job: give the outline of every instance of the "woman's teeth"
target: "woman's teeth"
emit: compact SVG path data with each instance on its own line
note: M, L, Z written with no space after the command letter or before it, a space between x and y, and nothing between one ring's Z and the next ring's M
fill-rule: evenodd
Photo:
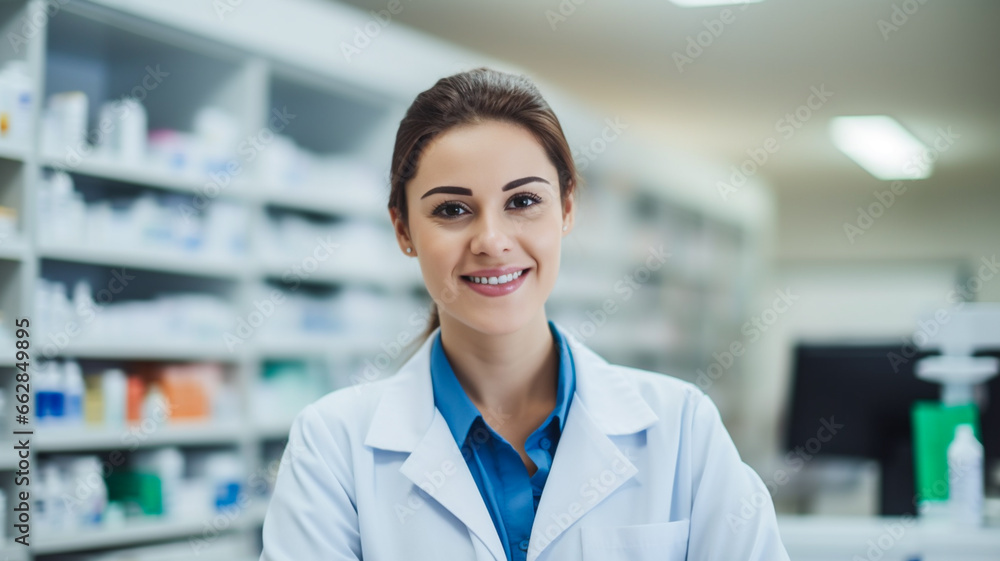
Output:
M517 272L497 277L470 277L468 276L464 277L475 283L495 285L500 284L505 284L518 278L524 271L519 271Z

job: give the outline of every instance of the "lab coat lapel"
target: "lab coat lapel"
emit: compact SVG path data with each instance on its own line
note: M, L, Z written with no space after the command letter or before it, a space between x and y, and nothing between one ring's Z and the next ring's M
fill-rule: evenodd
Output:
M659 418L620 370L586 347L566 331L562 330L569 343L576 368L577 385L532 527L527 561L535 561L547 547L573 524L636 474L639 470L614 443L608 435L632 434L651 425Z
M393 378L379 402L364 444L382 449L410 452L399 471L457 518L484 543L497 561L507 558L486 505L482 499L478 487L444 418L434 405L432 381L430 374L430 349L438 327Z
M638 470L608 436L631 434L652 425L658 418L620 368L610 364L555 323L570 346L576 370L576 388L531 531L527 561L535 561L548 546L574 523L636 474ZM364 444L377 448L410 453L399 471L465 524L488 548L497 561L503 561L506 556L491 517L465 461L443 417L434 405L430 363L431 344L441 328L437 328L388 383L375 411Z
M497 560L506 559L505 553L491 517L477 486L443 416L437 412L427 433L401 467L400 472L426 492L461 521L484 542Z

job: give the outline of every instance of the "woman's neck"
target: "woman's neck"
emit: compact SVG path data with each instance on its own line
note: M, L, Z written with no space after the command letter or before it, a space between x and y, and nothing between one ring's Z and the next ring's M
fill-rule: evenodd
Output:
M481 333L445 315L441 314L441 329L442 345L450 364L463 388L491 426L495 426L511 416L518 418L534 416L539 411L549 412L555 405L559 363L559 351L543 311L517 332L499 335Z

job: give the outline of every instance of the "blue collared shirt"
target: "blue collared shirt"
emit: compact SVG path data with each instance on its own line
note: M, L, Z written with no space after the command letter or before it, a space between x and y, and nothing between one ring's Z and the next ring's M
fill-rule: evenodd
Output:
M550 319L548 325L559 348L559 362L556 407L542 423L527 439L524 450L538 469L531 477L517 450L491 427L503 425L507 412L486 413L487 421L470 399L459 382L443 350L440 331L433 342L431 360L431 372L435 405L441 412L462 452L491 516L509 561L522 561L526 559L531 528L575 389L575 369L567 342Z

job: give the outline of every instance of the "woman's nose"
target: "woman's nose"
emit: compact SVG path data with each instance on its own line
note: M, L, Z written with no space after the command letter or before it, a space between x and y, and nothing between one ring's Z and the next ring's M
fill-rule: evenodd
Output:
M474 226L475 230L471 244L471 250L475 253L500 254L510 248L512 236L512 229L516 229L516 225L505 219L504 215L491 214L487 213L479 216Z

